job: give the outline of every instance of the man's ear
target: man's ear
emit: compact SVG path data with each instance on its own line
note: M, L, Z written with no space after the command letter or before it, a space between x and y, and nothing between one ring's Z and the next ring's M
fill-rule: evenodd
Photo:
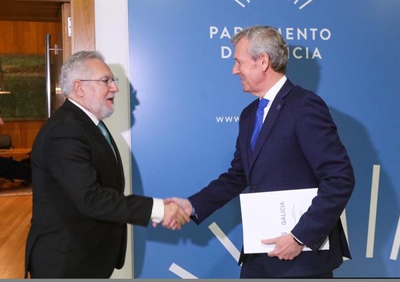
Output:
M262 54L261 54L259 58L263 71L265 71L269 68L270 60L269 55L265 53L264 53Z
M73 87L74 91L79 97L83 97L84 95L84 91L83 86L84 88L84 84L83 82L79 80L75 80L73 83Z

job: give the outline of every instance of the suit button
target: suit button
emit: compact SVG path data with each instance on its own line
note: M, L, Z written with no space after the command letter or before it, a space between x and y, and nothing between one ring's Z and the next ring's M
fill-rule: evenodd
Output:
M251 188L250 191L252 192L256 192L257 190L258 189L254 186L249 187Z

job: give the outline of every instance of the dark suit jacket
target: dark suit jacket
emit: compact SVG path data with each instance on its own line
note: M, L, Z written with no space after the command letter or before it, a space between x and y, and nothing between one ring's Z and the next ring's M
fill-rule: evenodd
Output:
M0 177L5 178L11 180L17 179L24 180L30 182L31 182L31 169L30 165L26 162L13 160L12 158L8 158L0 157Z
M197 217L192 219L198 224L248 187L250 192L258 192L319 187L318 194L314 199L311 206L292 231L297 238L313 250L312 252L303 252L292 261L282 261L277 258L270 258L265 254L265 259L272 277L285 277L308 276L330 272L342 263L342 256L351 257L340 220L340 216L352 193L354 186L354 176L352 167L346 151L340 140L334 123L327 107L323 100L315 94L291 83L288 79L277 95L264 122L253 153L250 148L251 137L258 99L245 108L241 114L235 154L229 170L200 191L189 198L196 211ZM328 235L330 240L330 251L317 251ZM246 259L246 255L241 254L240 263Z
M132 195L124 196L124 178L122 164L118 150L113 140L116 156L100 131L89 117L70 101L66 101L44 125L35 139L32 152L33 213L26 248L26 270L41 278L109 278L115 268L121 268L124 263L126 247L127 223L145 226L149 223L153 202L152 198Z

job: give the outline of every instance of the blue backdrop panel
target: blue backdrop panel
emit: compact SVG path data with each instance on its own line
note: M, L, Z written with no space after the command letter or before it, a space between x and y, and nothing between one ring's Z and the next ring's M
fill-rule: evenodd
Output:
M346 211L349 242L354 259L347 261L333 274L337 277L400 277L398 253L400 236L398 228L400 191L400 133L398 129L400 115L400 0L286 0L129 0L130 69L132 121L133 188L135 193L164 198L172 196L187 197L202 188L228 168L233 154L238 128L237 120L241 110L256 97L242 92L239 79L232 74L233 48L229 40L240 29L254 24L271 25L280 29L289 46L290 56L287 76L295 83L314 91L325 99L338 126L340 134L354 165L357 185ZM134 269L136 278L175 278L190 275L200 278L238 278L240 269L230 251L242 249L242 231L239 200L235 199L198 226L193 223L186 225L179 231L169 231L161 227L153 228L134 227ZM216 237L209 227L214 222L234 246L226 248ZM380 168L378 193L370 195L374 164ZM377 201L376 220L370 220L370 210L374 216L373 201Z

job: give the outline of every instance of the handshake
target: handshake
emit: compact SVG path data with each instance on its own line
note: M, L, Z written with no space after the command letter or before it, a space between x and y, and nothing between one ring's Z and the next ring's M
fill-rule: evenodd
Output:
M192 206L188 199L176 198L167 198L163 199L164 205L164 216L162 220L162 226L169 229L174 230L179 230L183 224L190 222L190 217L192 213ZM155 227L159 224L153 220L153 227Z

